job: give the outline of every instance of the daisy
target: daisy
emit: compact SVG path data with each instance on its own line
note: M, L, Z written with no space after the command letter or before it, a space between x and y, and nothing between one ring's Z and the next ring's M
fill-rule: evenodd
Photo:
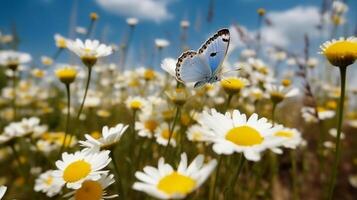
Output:
M225 78L220 82L221 84L221 86L226 93L230 95L236 94L238 93L244 88L248 85L249 85L249 81L247 79L243 78L231 77L227 77L229 78Z
M335 128L333 128L329 130L329 134L333 137L336 138L337 136L337 129ZM340 136L342 140L345 139L345 135L342 131L341 134L341 136Z
M86 141L80 141L78 142L82 145L81 146L85 147L85 150L91 152L97 152L101 150L99 149L107 149L115 145L120 139L125 132L128 127L128 125L120 124L120 123L113 127L109 128L108 126L104 126L102 129L102 135L100 138L96 139L94 138L90 135L89 134L85 134Z
M282 140L281 143L282 146L286 148L295 149L301 144L303 140L301 136L301 133L296 129L288 128L284 127L281 125L276 125L278 126L274 127L274 136ZM282 153L282 150L277 146L273 148L272 147L272 151L275 153L280 154Z
M126 100L125 104L126 102L126 107L129 109L136 111L138 110L142 110L148 106L148 102L144 99L142 97L136 96L134 97L130 97Z
M158 144L165 146L166 146L171 135L170 144L171 145L174 147L176 146L176 142L175 137L177 133L177 129L176 127L172 133L170 133L170 127L165 122L158 127L156 132L155 133L156 140Z
M5 186L0 186L0 199L2 199L5 194L7 190L7 187Z
M320 46L321 52L319 52L319 53L324 55L329 62L334 66L341 67L346 67L354 63L357 58L357 38L355 37L350 37L348 38L341 38L337 40L335 39L331 40L333 41L328 41L324 43Z
M40 175L35 181L34 191L35 190L36 192L40 192L47 193L45 194L49 197L52 197L60 193L60 192L62 188L63 184L59 183L57 178L56 180L54 176L53 175L54 170L48 170Z
M258 118L258 115L254 113L247 119L246 115L241 113L235 109L231 115L228 111L225 115L217 112L215 109L211 109L211 113L204 111L198 120L199 124L203 127L204 133L208 140L209 141L213 142L213 150L218 154L233 154L234 152L243 153L247 160L255 161L259 161L261 156L260 153L268 148L272 148L279 145L277 138L274 135L272 126L266 118Z
M60 49L63 49L67 47L67 42L68 40L66 38L59 34L55 34L54 37L55 42L56 46Z
M59 68L55 70L55 74L60 81L65 84L69 84L73 82L75 79L77 75L77 70L75 66L67 65L63 65L65 66L59 67Z
M158 49L162 49L170 45L170 42L168 40L159 38L157 39L155 39L155 44Z
M137 25L139 21L137 18L128 18L127 17L126 22L129 26L133 27Z
M177 62L176 59L170 58L166 58L162 61L161 66L161 68L169 74L174 77L176 77L176 71L175 73L176 63Z
M186 29L190 26L190 22L187 20L182 20L180 23L180 25L182 29Z
M87 180L83 182L80 188L75 191L66 194L65 197L69 197L69 200L92 200L90 199L97 200L101 200L114 198L119 196L117 194L113 195L107 195L106 189L115 182L114 179L114 175L102 174L99 180Z
M144 113L144 112L139 115L139 119L136 123L135 121L135 129L138 133L139 136L143 137L152 138L158 127L161 122L156 114L151 112Z
M135 182L133 186L134 190L142 191L156 198L163 199L182 199L200 187L209 176L216 166L218 161L212 159L208 164L204 164L204 155L198 155L192 162L188 167L187 157L184 152L181 156L181 160L176 171L171 165L165 163L164 158L160 158L158 162L158 168L156 168L149 166L144 167L143 172L136 172L135 175L140 182Z
M204 131L202 127L198 125L194 125L189 128L188 129L186 133L187 135L188 140L195 142L204 142L208 140L208 139L204 133Z
M111 159L109 156L110 151L102 151L94 153L89 154L85 151L78 151L70 155L66 152L62 154L62 160L59 160L55 163L58 169L54 171L54 175L62 185L66 184L67 188L77 189L81 187L82 183L86 180L96 180L100 179L101 175L102 174L107 172L101 170L104 168L110 163Z
M3 51L0 51L0 65L1 65L5 66L14 71L17 70L18 66L30 62L32 59L30 55L26 53L14 51L12 50L7 50Z
M299 95L299 90L296 88L288 88L281 85L267 84L266 85L267 92L270 94L270 99L275 103L279 103L285 99L288 98L294 97L298 95Z
M82 61L86 66L91 67L95 64L98 58L103 57L110 55L113 51L111 47L104 44L102 44L97 40L88 40L88 39L84 42L79 39L74 40L76 41L69 40L67 46L67 48L81 58Z

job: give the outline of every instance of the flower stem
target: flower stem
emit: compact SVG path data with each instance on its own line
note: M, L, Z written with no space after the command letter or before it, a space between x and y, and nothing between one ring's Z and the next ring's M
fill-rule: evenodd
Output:
M15 144L11 144L10 146L15 159L18 166L18 168L20 175L24 175L22 176L26 177L26 175L23 170L22 167L22 166L21 162L20 157L17 150L16 149Z
M232 94L229 94L227 100L224 110L225 110L225 113L228 109L233 96Z
M243 168L245 162L245 158L242 152L240 155L238 166L237 168L236 166L236 171L230 182L230 184L227 189L226 196L225 194L225 199L228 199L232 197L232 193L234 193L234 188L241 172Z
M168 148L169 146L171 141L174 129L180 114L180 106L177 106L176 111L175 117L172 125L169 131L169 136L168 141L165 147L164 152L164 156L165 158L168 150Z
M273 102L272 113L272 123L274 127L275 123L275 117L276 119L275 113L277 105L278 104Z
M298 191L297 172L296 159L296 155L294 151L292 149L290 152L290 156L292 167L291 171L292 181L292 198L293 200L297 200L299 199L298 196Z
M120 179L121 176L120 173L118 166L116 162L114 151L115 150L114 148L110 150L110 156L112 159L112 161L114 168L116 180L116 184L118 192L121 198L121 199L125 199L125 194L124 192L122 183Z
M346 67L340 67L341 85L341 91L339 105L338 110L339 108L338 123L337 128L336 147L334 162L333 164L332 173L329 185L328 194L328 199L331 200L333 197L334 191L337 175L338 166L340 161L340 149L341 143L340 141L341 137L341 133L343 121L344 102L345 96L346 74Z
M85 88L85 92L83 97L82 102L79 109L78 113L76 117L76 121L78 121L82 112L83 108L86 98L89 87L91 77L92 67L93 66L88 66L88 74ZM68 144L69 143L70 145L73 137L73 134L71 134L69 140Z
M216 169L216 171L212 181L211 182L210 192L209 196L209 200L214 200L215 198L215 194L217 181L220 169L222 163L223 155L220 155Z
M16 114L17 110L16 105L16 73L15 75L16 71L14 69L13 72L12 80L13 98L12 102L13 110L13 118L15 122L16 119Z
M69 133L69 128L70 112L70 86L69 84L65 84L66 88L67 98L67 112L66 121L65 134L64 139L62 143L62 145L59 152L59 156L58 157L62 154L63 150L66 146L66 140ZM69 143L68 145L70 145Z

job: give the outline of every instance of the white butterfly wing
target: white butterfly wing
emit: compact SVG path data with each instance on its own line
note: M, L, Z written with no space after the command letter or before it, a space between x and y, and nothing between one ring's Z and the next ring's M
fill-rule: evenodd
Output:
M176 77L178 81L186 83L193 82L203 81L204 80L211 76L212 73L211 70L205 61L194 51L187 51L182 54L178 59L176 66Z
M221 68L222 64L227 53L230 41L230 34L228 29L221 29L214 35L205 42L198 51L198 53L203 60L208 64L212 72L212 75L216 74Z

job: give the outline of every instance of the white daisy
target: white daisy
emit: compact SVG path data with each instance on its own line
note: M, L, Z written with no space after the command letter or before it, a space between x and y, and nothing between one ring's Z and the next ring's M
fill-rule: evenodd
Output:
M329 134L333 137L336 138L337 136L337 129L335 128L333 128L329 130ZM345 139L345 135L342 131L341 134L340 138L342 139Z
M98 139L93 138L90 134L85 134L86 141L80 141L78 142L82 145L81 146L85 147L85 151L92 152L97 152L101 149L105 149L110 147L117 143L120 139L128 127L128 125L120 124L120 123L113 127L109 128L108 126L104 126L102 129L102 135L103 136Z
M90 40L88 39L84 42L79 39L74 40L76 41L68 40L67 43L67 48L74 53L83 60L85 58L96 59L102 57L108 56L108 55L112 54L113 51L111 47L104 44L102 44L97 40Z
M36 192L40 192L40 191L44 193L49 197L52 197L60 193L61 190L63 185L53 176L53 170L48 170L40 175L35 181L35 184L34 189Z
M287 98L295 97L296 96L300 94L299 89L295 88L290 88L282 86L283 85L266 84L265 86L267 90L270 95L271 100L275 102L276 103L278 103Z
M160 158L158 164L158 168L156 168L149 166L144 167L143 172L136 172L135 175L140 182L134 182L133 189L144 192L156 198L163 199L182 199L202 185L209 176L216 166L218 161L212 159L208 164L204 164L204 155L198 155L192 162L188 167L187 157L184 152L181 156L181 160L176 171L172 166L164 162L164 158Z
M282 140L281 143L282 146L286 148L294 149L301 144L303 140L301 136L301 133L296 129L288 128L282 126L282 125L278 125L274 127L274 136L275 136ZM282 153L282 150L277 146L271 149L274 153L280 154Z
M5 194L7 190L7 187L5 186L0 186L0 200L2 199Z
M175 137L177 133L177 126L172 133L170 133L170 128L167 123L162 123L157 129L155 133L156 141L157 143L161 145L166 146L169 140L171 134L170 144L170 145L174 147L176 146L176 142Z
M135 122L135 129L138 133L139 136L143 137L152 138L158 127L161 122L156 114L151 112L142 112L139 116L139 120Z
M187 135L188 140L195 142L204 142L208 140L206 137L207 136L203 133L204 131L202 127L198 125L194 125L189 128L188 129L186 133Z
M155 39L155 44L158 49L161 49L166 47L170 45L170 42L168 40L159 38L157 39Z
M62 160L59 160L55 163L58 169L54 171L54 175L62 184L66 184L67 188L77 189L80 188L82 183L86 180L97 180L101 178L101 174L108 172L101 170L105 167L110 163L111 159L109 156L110 151L103 151L95 153L88 154L87 152L83 151L78 151L72 154L69 154L66 152L62 154Z
M67 46L67 42L68 40L66 38L59 34L55 34L54 37L56 46L61 49L66 48Z
M176 65L176 61L177 63L176 59L170 58L165 58L162 62L161 64L161 68L172 76L175 77L176 77L176 73L175 71Z
M234 152L243 153L247 160L256 161L260 161L260 153L268 148L272 148L279 145L279 140L274 136L273 131L272 124L270 124L266 118L258 118L258 115L254 113L247 119L246 115L241 113L235 109L231 115L228 111L225 115L218 113L215 109L211 109L211 114L205 111L198 120L199 124L203 127L204 133L208 140L214 143L213 146L213 150L218 154L233 154Z
M80 188L76 190L66 194L65 197L69 197L69 200L88 200L90 199L101 200L114 198L119 196L117 194L113 195L107 195L106 188L107 188L115 182L114 179L114 175L103 174L100 179L96 180L87 180L83 182Z
M11 50L7 50L3 51L0 51L0 65L2 65L10 67L12 69L17 69L18 65L24 64L30 62L32 58L31 57L29 54L21 52L19 52ZM16 67L17 68L12 68L12 67Z
M126 107L129 109L131 109L136 111L138 110L142 110L148 106L148 102L143 98L138 96L132 97L131 96L124 102L126 103Z
M136 26L138 24L139 20L136 18L135 18L131 17L133 18L128 18L126 19L126 23L130 26Z

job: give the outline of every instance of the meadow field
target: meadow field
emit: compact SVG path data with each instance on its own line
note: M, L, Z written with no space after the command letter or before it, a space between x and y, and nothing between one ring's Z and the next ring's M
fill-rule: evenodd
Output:
M139 199L252 200L256 199L289 200L357 200L357 97L356 62L357 58L357 3L351 0L285 1L269 0L206 0L192 2L187 0L66 0L28 0L16 1L4 0L0 9L0 149L0 199L62 199L85 200L116 199L126 200Z

